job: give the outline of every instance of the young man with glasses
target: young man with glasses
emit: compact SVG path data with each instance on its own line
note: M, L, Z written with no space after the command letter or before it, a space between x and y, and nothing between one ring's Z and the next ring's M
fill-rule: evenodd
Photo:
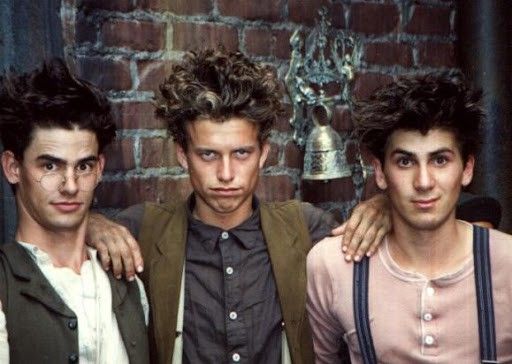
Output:
M0 362L22 363L42 362L121 363L145 363L149 362L146 328L148 304L141 281L119 281L104 271L96 257L96 251L85 245L86 226L95 188L100 181L105 162L102 150L115 136L115 125L112 120L109 102L95 87L72 76L64 63L56 59L30 74L19 75L7 74L0 78L0 135L4 148L1 159L4 174L14 190L18 212L18 225L14 242L3 245L0 250L0 298L4 320Z

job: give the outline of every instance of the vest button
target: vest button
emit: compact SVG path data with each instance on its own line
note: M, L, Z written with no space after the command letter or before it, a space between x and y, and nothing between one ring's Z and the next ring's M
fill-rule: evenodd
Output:
M130 345L133 347L137 346L136 345L136 340L135 342L134 340L130 342Z
M75 330L77 327L77 320L75 319L70 319L72 320L68 321L68 328L72 330Z
M72 354L70 354L68 358L69 359L69 363L77 363L78 361L78 355L74 353Z

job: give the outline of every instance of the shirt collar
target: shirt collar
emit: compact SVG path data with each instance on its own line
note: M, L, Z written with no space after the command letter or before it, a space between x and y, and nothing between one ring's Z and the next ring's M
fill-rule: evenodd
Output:
M36 263L38 265L42 266L53 265L51 258L48 253L33 244L22 241L18 241L19 244L25 248L31 257ZM96 263L97 261L97 250L88 246L86 246L87 254L90 261Z
M192 193L187 202L187 215L189 223L189 234L193 234L197 240L204 244L210 254L214 250L220 240L220 235L225 231L236 238L237 242L241 244L246 249L253 249L261 239L258 239L258 234L261 234L260 216L260 212L259 208L260 204L259 199L255 196L253 196L252 205L253 212L247 219L237 226L228 230L224 230L218 227L204 223L200 220L193 216L193 211L195 204L195 197Z

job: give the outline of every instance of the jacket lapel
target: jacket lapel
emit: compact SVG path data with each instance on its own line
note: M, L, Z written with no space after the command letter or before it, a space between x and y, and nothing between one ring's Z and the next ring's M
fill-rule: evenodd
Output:
M64 316L72 318L76 316L72 310L67 306L41 271L25 249L19 243L13 242L2 247L13 273L20 281L20 293L32 298L44 305L49 309Z
M150 274L149 287L153 313L153 324L155 328L155 339L157 343L158 351L164 357L160 360L166 360L171 357L174 345L178 308L181 279L185 256L185 249L187 238L187 227L188 225L185 204L177 206L168 222L156 245L156 251L150 262Z
M283 219L276 219L273 215L274 212L262 203L261 208L261 222L269 253L280 300L282 314L284 319L288 338L292 343L298 341L299 326L305 313L306 299L306 256L302 249L297 232L288 225L275 224Z

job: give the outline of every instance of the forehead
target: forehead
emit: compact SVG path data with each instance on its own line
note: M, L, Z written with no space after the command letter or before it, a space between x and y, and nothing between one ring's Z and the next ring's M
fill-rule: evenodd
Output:
M187 131L190 144L196 147L223 147L258 144L258 126L248 120L240 118L231 118L221 122L208 119L197 120L187 124Z
M386 146L386 155L390 155L392 153L400 150L419 155L428 154L444 149L445 150L450 150L456 153L460 153L457 141L455 134L451 131L443 129L432 129L427 132L427 134L423 134L416 130L406 130L400 129L393 132L388 139L388 142Z
M68 159L79 158L98 154L98 142L95 133L89 130L54 128L35 128L32 134L31 140L24 154L26 156L37 157L44 154L53 156L64 160Z

